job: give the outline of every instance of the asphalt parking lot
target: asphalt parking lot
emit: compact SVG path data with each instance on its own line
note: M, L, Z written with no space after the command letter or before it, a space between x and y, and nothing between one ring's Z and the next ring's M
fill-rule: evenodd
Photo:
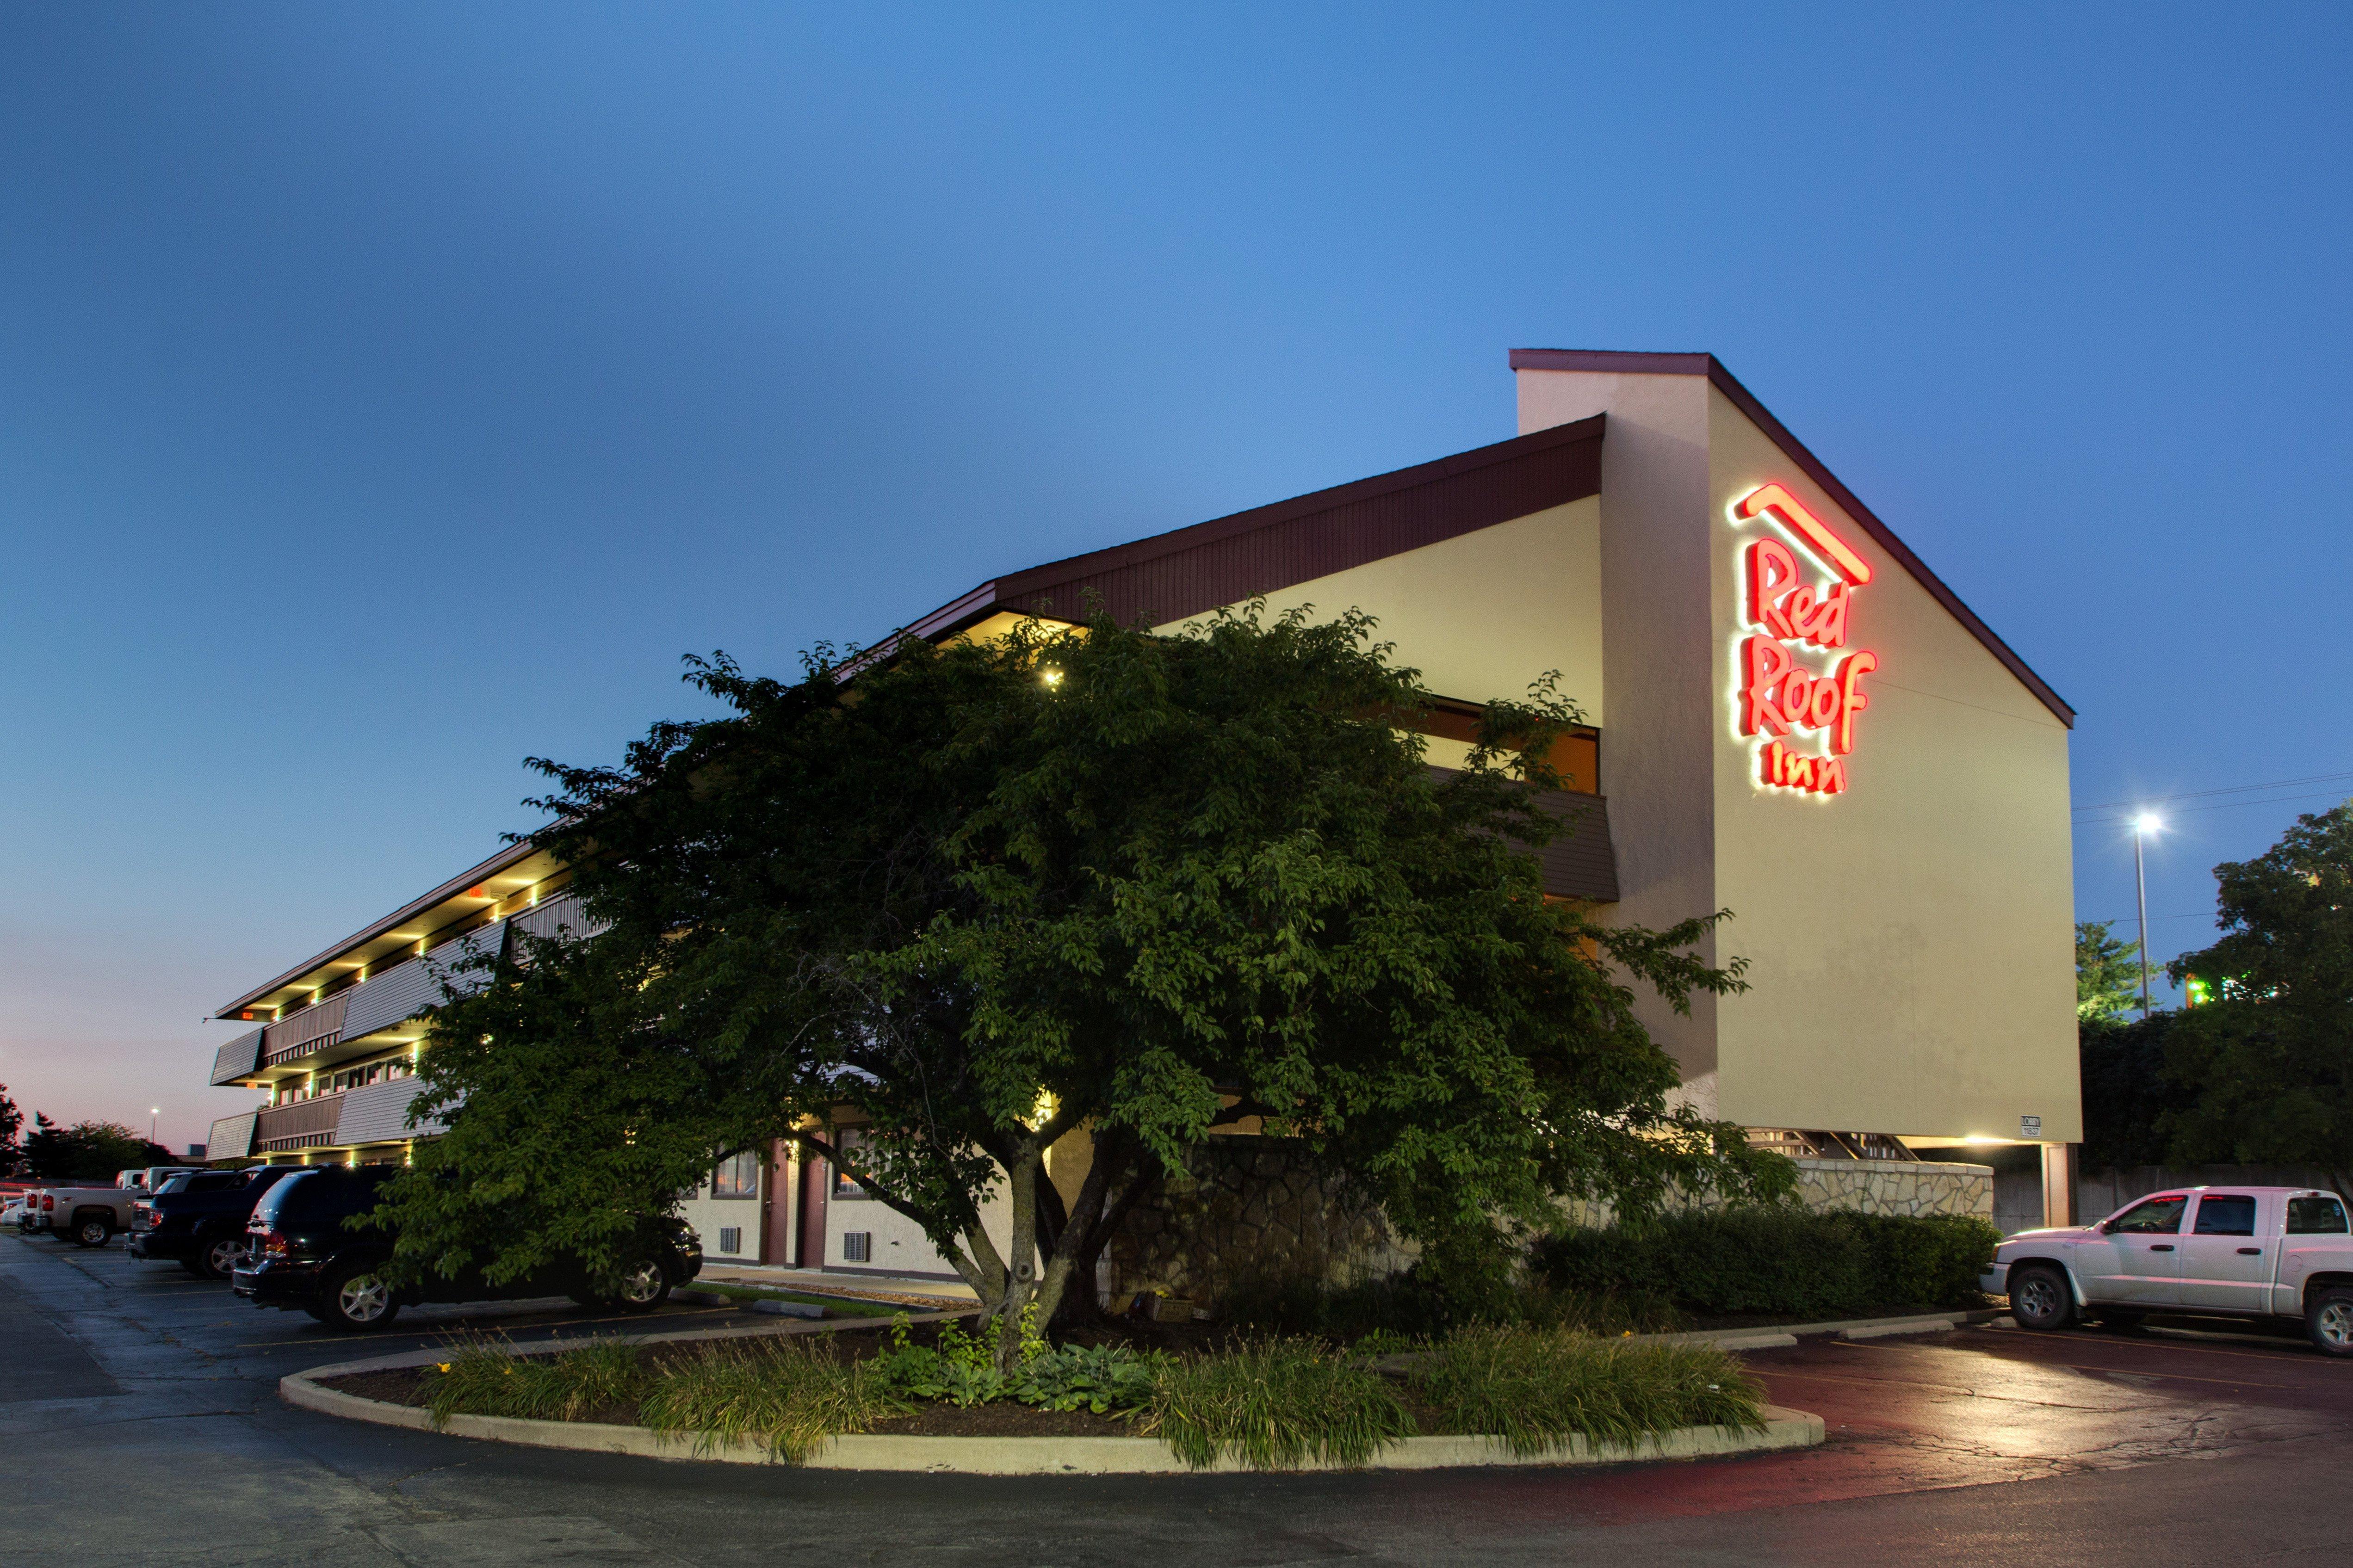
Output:
M2327 1361L2294 1340L2161 1329L2128 1338L2092 1330L2049 1337L1995 1328L1905 1341L1812 1342L1749 1358L1779 1402L1824 1415L1831 1440L1820 1449L1726 1460L1588 1470L1070 1479L854 1475L525 1450L345 1423L283 1406L274 1386L286 1372L438 1341L459 1327L583 1335L642 1325L568 1306L404 1319L392 1332L353 1337L295 1313L260 1310L173 1267L6 1234L0 1246L0 1436L17 1479L0 1517L0 1564L459 1564L756 1563L812 1551L830 1561L989 1564L1577 1563L1816 1563L1881 1556L2002 1564L2341 1563L2353 1561L2343 1474L2353 1439L2353 1363ZM725 1309L670 1308L664 1328L765 1321Z

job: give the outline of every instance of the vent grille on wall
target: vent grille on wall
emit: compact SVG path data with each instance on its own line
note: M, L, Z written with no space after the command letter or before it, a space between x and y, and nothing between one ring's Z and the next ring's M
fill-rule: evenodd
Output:
M740 1254L742 1231L740 1227L722 1227L719 1232L719 1251L723 1254Z
M843 1259L847 1262L861 1263L870 1261L871 1257L871 1232L849 1232L843 1235Z

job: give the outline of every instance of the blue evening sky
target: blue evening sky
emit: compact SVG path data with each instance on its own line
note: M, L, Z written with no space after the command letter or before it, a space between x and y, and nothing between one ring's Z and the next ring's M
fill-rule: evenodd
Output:
M9 6L0 22L0 1078L29 1110L144 1122L184 1142L251 1096L204 1089L218 1004L469 864L527 824L525 754L605 761L652 718L694 711L677 656L718 647L774 671L815 640L868 640L993 574L1510 436L1514 345L1714 351L2076 706L2075 798L2086 805L2353 772L2347 606L2348 16L2338 7L1720 6L748 7L566 5ZM2149 867L2159 956L2204 940L2214 862L2250 855L2353 784L2345 778L2180 803ZM2113 822L2078 836L2079 912L2131 914L2131 852Z

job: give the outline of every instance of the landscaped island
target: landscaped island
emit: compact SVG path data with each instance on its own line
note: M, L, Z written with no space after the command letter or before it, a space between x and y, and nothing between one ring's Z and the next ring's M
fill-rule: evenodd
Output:
M748 1441L786 1463L802 1463L834 1437L856 1434L1157 1437L1194 1468L1239 1462L1255 1468L1380 1463L1383 1451L1416 1436L1489 1435L1520 1456L1567 1451L1575 1444L1630 1446L1692 1426L1757 1433L1766 1426L1764 1393L1732 1357L1712 1346L1651 1344L1566 1329L1493 1327L1462 1330L1387 1363L1302 1337L1240 1339L1183 1355L1117 1342L1052 1345L1032 1335L1009 1371L997 1368L993 1336L975 1336L953 1322L913 1328L901 1321L887 1333L847 1331L744 1340L598 1344L544 1355L520 1355L499 1339L474 1340L453 1348L447 1361L329 1379L334 1392L425 1409L438 1426L464 1415L646 1427L696 1453Z

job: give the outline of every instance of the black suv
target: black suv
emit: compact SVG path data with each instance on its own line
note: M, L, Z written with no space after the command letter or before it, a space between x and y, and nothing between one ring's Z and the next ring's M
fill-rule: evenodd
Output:
M345 1220L377 1206L381 1184L400 1173L397 1166L299 1168L261 1197L248 1226L248 1251L231 1275L235 1292L261 1305L302 1310L322 1321L360 1331L384 1327L407 1304L567 1296L582 1305L649 1312L701 1270L702 1255L694 1233L674 1215L648 1216L617 1291L598 1291L582 1266L565 1261L518 1281L495 1286L470 1268L452 1278L430 1276L421 1284L395 1289L377 1272L392 1253L392 1238L382 1230L346 1228Z
M126 1247L131 1256L142 1258L177 1260L190 1274L227 1280L247 1250L248 1222L260 1198L282 1179L301 1173L298 1166L264 1166L237 1172L202 1172L171 1177L152 1198L134 1204L133 1232Z

